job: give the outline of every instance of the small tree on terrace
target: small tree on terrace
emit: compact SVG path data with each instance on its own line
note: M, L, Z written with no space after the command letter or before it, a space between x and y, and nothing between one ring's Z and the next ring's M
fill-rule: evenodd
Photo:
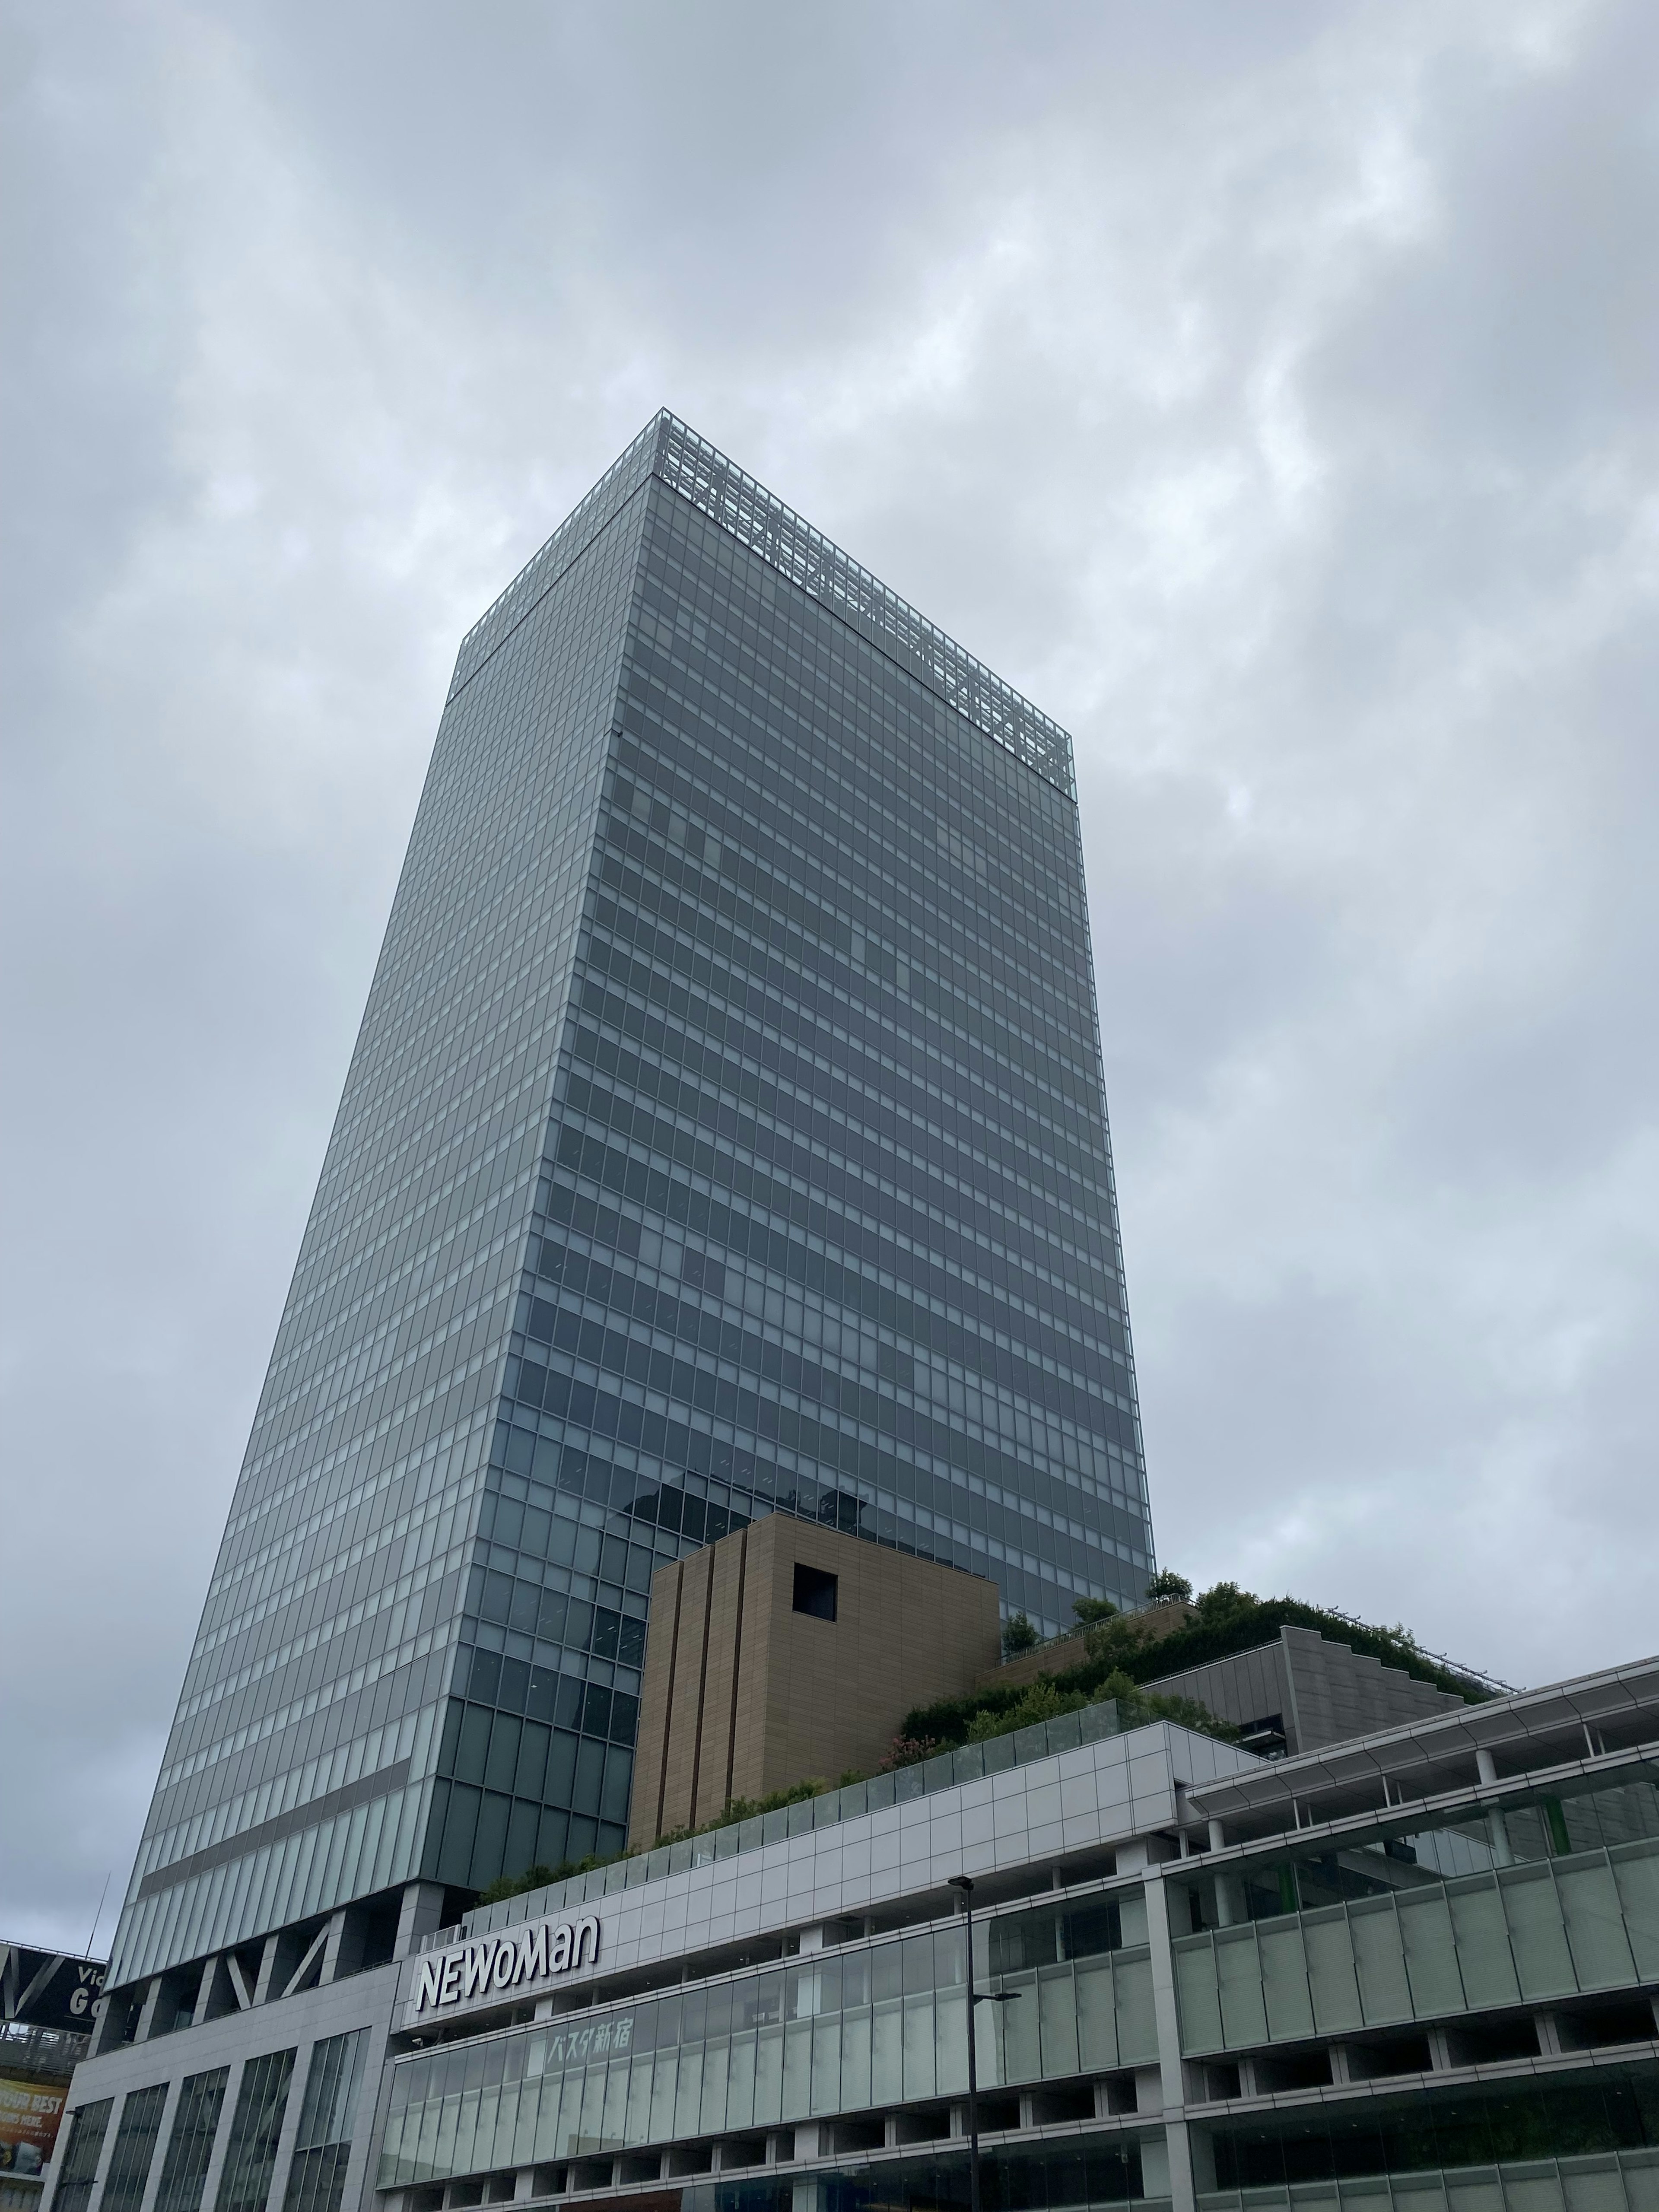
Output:
M1193 1585L1190 1579L1171 1570L1164 1570L1154 1575L1148 1583L1146 1594L1148 1602L1158 1602L1176 1600L1189 1602L1193 1600Z
M1094 1626L1117 1616L1119 1609L1111 1601L1104 1598L1083 1597L1073 1601L1073 1610L1080 1623L1086 1627Z

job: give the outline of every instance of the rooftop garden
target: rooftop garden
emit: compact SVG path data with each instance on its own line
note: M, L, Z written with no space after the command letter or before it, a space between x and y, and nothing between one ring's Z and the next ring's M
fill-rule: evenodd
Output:
M1225 1581L1194 1596L1189 1581L1169 1571L1155 1577L1147 1590L1151 1611L1123 1614L1103 1599L1076 1601L1080 1629L1045 1646L1018 1615L1008 1625L1004 1647L1009 1656L1040 1648L1054 1651L1056 1671L1041 1673L1036 1684L992 1684L969 1695L913 1710L905 1718L900 1739L945 1750L1110 1697L1133 1698L1142 1685L1271 1643L1284 1626L1303 1626L1474 1704L1495 1695L1495 1686L1425 1651L1407 1628L1372 1626L1290 1596L1262 1599ZM1237 1736L1190 1701L1140 1694L1143 1704L1153 1709L1183 1705L1204 1721L1162 1710L1150 1714L1235 1741ZM1042 1691L1060 1701L1038 1713L1033 1702Z
M1040 1670L1036 1680L989 1685L967 1696L912 1710L876 1771L888 1771L1111 1699L1125 1729L1161 1719L1226 1741L1237 1741L1239 1732L1192 1698L1159 1694L1146 1684L1272 1642L1284 1626L1305 1627L1474 1704L1489 1698L1499 1687L1426 1651L1404 1626L1378 1627L1291 1597L1262 1599L1224 1581L1195 1596L1187 1578L1168 1571L1152 1578L1146 1611L1122 1614L1106 1600L1078 1600L1079 1629L1046 1645L1019 1614L1005 1631L1005 1651L1011 1656L1037 1650L1053 1652L1055 1671ZM807 1778L762 1799L732 1799L711 1820L655 1838L652 1850L713 1832L867 1778L851 1770L831 1781ZM591 1857L504 1877L481 1892L479 1903L491 1904L613 1862Z

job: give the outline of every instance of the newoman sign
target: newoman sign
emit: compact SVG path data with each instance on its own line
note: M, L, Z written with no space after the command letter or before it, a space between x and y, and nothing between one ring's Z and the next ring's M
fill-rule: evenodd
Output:
M597 1917L589 1916L572 1921L532 1923L502 1935L487 1936L455 1946L420 1960L410 2004L416 2014L488 1997L516 1986L556 1978L598 1963L601 1926Z

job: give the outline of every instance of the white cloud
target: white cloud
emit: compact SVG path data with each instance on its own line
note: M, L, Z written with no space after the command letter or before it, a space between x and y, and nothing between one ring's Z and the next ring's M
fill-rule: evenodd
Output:
M1616 1658L1650 1638L1659 1174L1653 1121L1655 551L1653 16L1638 5L1030 7L562 9L507 0L485 12L390 5L17 11L10 214L28 314L12 317L14 483L28 498L13 591L11 1104L9 1557L4 1769L27 1782L0 1899L12 1930L82 1937L106 1866L136 1838L459 635L652 409L665 400L1076 729L1155 1511L1169 1562L1401 1618L1467 1658L1531 1680Z

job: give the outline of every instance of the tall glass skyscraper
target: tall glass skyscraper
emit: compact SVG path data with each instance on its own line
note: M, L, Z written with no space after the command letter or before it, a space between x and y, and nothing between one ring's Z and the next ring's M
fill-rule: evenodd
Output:
M1068 740L1060 729L670 415L648 426L465 641L120 1926L112 1986L221 1954L241 1978L302 1970L317 1916L622 1847L652 1571L665 1560L775 1510L990 1574L1012 1611L1066 1625L1074 1597L1135 1598L1152 1560ZM258 1939L296 1930L295 1966Z

